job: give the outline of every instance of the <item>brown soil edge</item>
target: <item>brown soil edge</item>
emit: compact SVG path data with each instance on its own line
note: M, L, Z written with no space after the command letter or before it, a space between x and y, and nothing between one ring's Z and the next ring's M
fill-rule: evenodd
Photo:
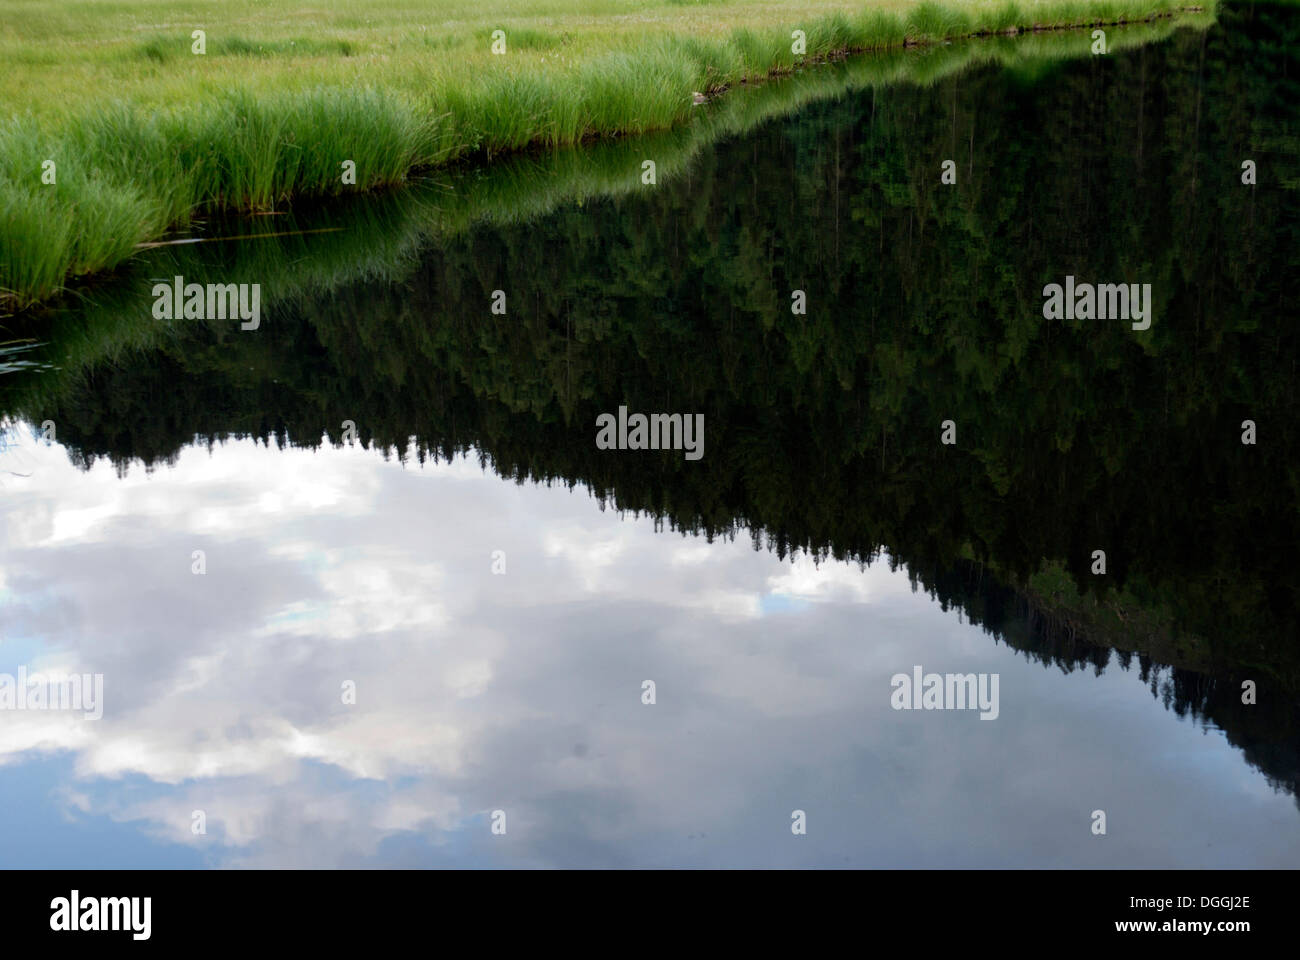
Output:
M905 38L901 44L861 47L847 47L805 58L792 68L774 67L761 76L747 77L735 83L725 83L710 86L703 91L706 101L711 100L735 86L747 86L794 74L805 66L818 65L845 60L850 56L902 49L920 48L945 44L958 40L975 39L997 36L1016 36L1022 33L1041 33L1077 30L1101 26L1121 26L1133 23L1147 23L1163 19L1172 19L1180 15L1204 12L1204 5L1190 5L1152 14L1136 19L1121 17L1114 19L1099 19L1076 23L1056 25L1036 24L1024 29L1013 27L1003 30L984 30L963 34L955 34L936 39L924 38Z

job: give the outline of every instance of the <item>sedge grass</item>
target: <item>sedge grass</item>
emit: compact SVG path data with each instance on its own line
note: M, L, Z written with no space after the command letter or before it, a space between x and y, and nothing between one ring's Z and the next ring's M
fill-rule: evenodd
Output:
M1180 0L979 0L769 3L741 0L701 3L642 0L491 0L475 5L455 0L355 0L327 13L303 5L125 0L107 7L78 1L49 7L22 0L1 1L0 59L11 65L0 85L0 301L18 310L56 294L68 279L111 269L130 257L138 245L183 226L206 207L267 211L295 196L317 196L397 184L411 173L472 155L488 158L530 147L561 148L595 137L618 137L673 129L691 120L697 92L709 93L853 51L883 50L974 35L1147 19L1177 11ZM192 54L191 28L206 30L206 53ZM505 32L506 54L492 54L493 31ZM806 50L793 52L792 31L804 31ZM355 164L355 184L343 183L343 162ZM48 161L53 163L54 183L43 181Z

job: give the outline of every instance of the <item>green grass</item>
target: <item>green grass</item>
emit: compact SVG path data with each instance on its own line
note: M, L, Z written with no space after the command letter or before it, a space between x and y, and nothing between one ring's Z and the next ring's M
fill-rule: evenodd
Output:
M125 0L115 2L0 0L0 178L0 301L19 310L58 293L69 278L110 270L129 258L138 245L186 224L205 207L269 210L295 196L318 196L392 185L412 172L470 156L489 158L531 147L560 148L595 137L617 137L673 129L693 119L695 91L717 91L849 51L879 50L963 36L1158 16L1179 8L1179 0L948 0L936 2L809 0L797 4L746 0L481 0L355 0L323 9L300 2ZM191 53L191 31L206 30L206 54ZM491 54L492 32L505 30L507 54ZM356 163L356 186L341 182L342 161ZM806 53L791 53L792 30L806 33ZM42 163L55 161L57 182L42 183Z
M576 148L520 153L479 169L463 168L416 179L407 187L315 206L307 204L251 223L232 214L207 223L213 236L276 233L258 240L160 246L137 254L110 283L87 283L83 296L41 309L28 318L27 335L39 335L46 358L57 358L59 372L5 381L15 408L35 422L100 364L127 364L136 352L154 349L196 321L154 319L152 312L152 278L178 276L261 284L264 310L275 310L302 297L326 294L367 279L401 282L418 268L420 251L485 223L503 224L535 221L561 207L643 191L641 161L654 157L661 185L670 186L676 178L690 175L695 158L723 138L744 134L774 118L791 115L814 102L862 89L883 89L902 84L930 85L985 63L1032 75L1066 59L1089 57L1090 38L1083 32L1049 32L1021 38L961 42L908 51L899 49L803 71L754 87L742 96L720 98L709 111L697 111L689 124L637 138L606 139ZM1116 51L1166 39L1175 28L1170 20L1129 27L1112 35ZM1208 28L1210 17L1202 14L1179 22Z

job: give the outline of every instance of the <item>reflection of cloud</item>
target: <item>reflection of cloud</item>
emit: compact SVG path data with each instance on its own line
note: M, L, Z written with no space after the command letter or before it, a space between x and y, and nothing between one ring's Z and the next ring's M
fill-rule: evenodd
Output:
M30 751L43 752L58 750L81 750L95 744L94 721L85 721L80 713L62 712L7 711L0 726L0 766L14 762Z
M446 610L433 596L439 592L444 573L437 564L410 563L403 556L390 558L349 556L344 550L329 550L312 567L325 600L317 603L292 601L270 616L258 635L269 636L287 633L345 641L362 639L405 628L444 628L449 620Z
M184 450L175 467L118 478L106 463L81 474L56 447L26 449L35 477L8 483L0 530L0 658L13 637L39 637L50 663L105 675L105 716L98 722L53 713L0 715L1 777L33 755L59 751L76 759L58 800L71 817L104 817L227 864L305 866L356 864L771 865L844 864L1004 865L1047 861L1100 865L1175 862L1180 830L1221 831L1217 852L1188 851L1187 861L1222 855L1246 864L1294 860L1300 833L1288 801L1266 792L1229 747L1166 714L1130 676L1068 677L1028 664L913 591L903 571L754 553L748 543L713 543L653 531L653 522L601 512L584 492L504 483L468 459L409 469L357 448L276 451L234 441L213 450ZM948 714L900 714L888 708L889 676L916 663L943 670L1001 671L1003 716L994 724ZM1144 831L1102 848L1069 829L1080 805L1109 803ZM810 836L790 843L789 810L810 810ZM1153 784L1146 756L1172 756L1170 777ZM488 813L507 810L509 835L491 837ZM642 680L657 682L657 705L640 704ZM194 809L208 814L208 835L189 832ZM194 549L206 551L207 574L190 573ZM507 554L507 574L492 574L492 550Z
M559 558L567 563L571 571L581 581L584 591L595 592L603 588L603 577L626 550L628 538L626 531L615 531L615 535L602 538L592 538L590 532L575 525L566 528L552 529L546 533L543 547L545 557Z
M864 568L854 564L826 561L818 563L803 554L797 555L784 572L767 577L768 588L774 594L794 597L824 599L841 599L861 603L874 602L911 593L911 587L906 577L890 571L884 558Z

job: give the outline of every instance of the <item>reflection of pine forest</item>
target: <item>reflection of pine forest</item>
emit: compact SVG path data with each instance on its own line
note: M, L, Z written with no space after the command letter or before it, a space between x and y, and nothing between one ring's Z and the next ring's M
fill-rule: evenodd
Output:
M1300 429L1294 421L1300 264L1300 20L1275 7L1220 11L1229 29L1195 30L1107 59L1046 60L1041 70L978 68L928 86L870 90L815 104L704 151L658 186L561 206L528 223L486 222L389 265L390 275L338 286L303 282L266 308L261 330L242 334L235 323L183 324L74 372L8 375L6 407L35 424L49 418L79 461L162 462L193 440L248 435L311 447L352 419L365 442L417 460L475 447L501 476L586 485L618 509L649 512L675 529L752 536L756 546L904 563L924 588L1027 655L1066 670L1104 667L1115 656L1177 712L1212 718L1278 786L1294 792L1300 772L1300 598L1294 551L1300 540ZM704 412L705 457L597 450L594 420L624 403L632 410ZM1151 282L1155 323L1143 334L1121 321L1044 321L1041 289L1070 275L1098 282ZM211 276L239 280L248 244L204 252ZM1259 706L1240 706L1241 678L1258 681ZM385 243L351 224L353 252ZM509 315L490 315L491 290L507 291ZM958 185L940 186L940 163L958 161ZM1242 160L1257 161L1259 185L1241 185ZM808 315L791 315L791 290L807 291ZM1089 573L1092 550L1106 550L1107 576ZM957 446L938 443L945 419L957 423ZM1242 445L1242 420L1257 422L1258 444ZM186 268L164 260L146 278Z

